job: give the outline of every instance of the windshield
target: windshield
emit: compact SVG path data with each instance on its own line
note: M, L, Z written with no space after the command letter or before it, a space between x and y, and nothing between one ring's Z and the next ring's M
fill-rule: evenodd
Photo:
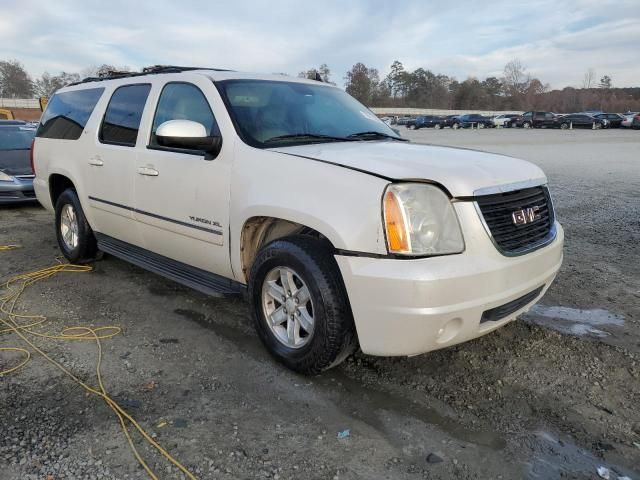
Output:
M322 85L313 85L294 82L255 80L227 80L216 83L240 136L247 144L260 148L268 148L311 143L364 140L375 140L388 137L396 139L401 139L396 133L368 109L342 90Z
M36 131L36 128L21 126L0 126L0 151L7 150L26 150L30 149L31 143Z

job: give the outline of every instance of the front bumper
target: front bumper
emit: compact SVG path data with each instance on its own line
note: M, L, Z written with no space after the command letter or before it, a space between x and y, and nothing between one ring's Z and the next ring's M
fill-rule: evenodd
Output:
M554 241L545 247L522 256L506 257L498 252L483 227L472 202L454 203L464 234L467 249L461 254L419 259L384 259L359 256L336 256L345 284L352 309L361 348L364 353L383 356L414 355L442 348L476 338L502 326L526 311L542 297L554 279L562 263L564 235L562 227L556 223L557 235ZM489 313L481 323L484 312L504 311L501 307L523 298L527 302L519 305L517 309L506 309L509 313L495 321Z
M0 204L31 203L37 201L34 190L33 183L33 177L29 176L23 176L21 177L13 177L13 181L0 181Z

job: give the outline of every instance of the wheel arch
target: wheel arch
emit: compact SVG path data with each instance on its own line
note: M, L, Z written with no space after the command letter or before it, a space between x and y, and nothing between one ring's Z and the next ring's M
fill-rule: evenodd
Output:
M76 186L72 179L67 175L59 173L52 173L48 179L49 193L52 204L55 207L57 200L60 196L66 189L71 188L76 189Z
M248 283L250 270L259 251L263 246L275 240L296 234L305 235L325 240L330 245L332 250L336 248L336 244L332 240L332 236L335 240L337 234L329 227L323 228L315 222L303 221L289 217L266 215L253 215L244 221L240 230L240 246L236 260L238 269L237 274L244 282Z

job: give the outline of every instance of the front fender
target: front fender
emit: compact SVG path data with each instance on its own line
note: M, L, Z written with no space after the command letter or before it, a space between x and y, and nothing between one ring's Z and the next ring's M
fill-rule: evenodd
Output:
M377 254L386 254L381 208L382 196L388 181L372 175L340 166L271 151L256 149L242 144L237 146L232 177L230 213L230 243L233 272L241 272L240 240L243 226L248 219L258 216L278 218L298 223L320 232L338 249Z

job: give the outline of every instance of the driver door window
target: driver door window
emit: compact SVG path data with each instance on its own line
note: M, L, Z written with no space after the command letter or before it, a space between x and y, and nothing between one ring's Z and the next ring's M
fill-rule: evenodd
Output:
M156 132L159 126L168 121L173 120L188 120L200 123L205 127L208 135L220 135L217 123L207 100L199 88L192 84L175 82L166 84L160 96L153 121L149 144L149 148L174 151L175 149L164 147L158 144L156 136ZM202 155L202 152L195 151L193 152ZM190 151L180 150L182 152L187 153Z

